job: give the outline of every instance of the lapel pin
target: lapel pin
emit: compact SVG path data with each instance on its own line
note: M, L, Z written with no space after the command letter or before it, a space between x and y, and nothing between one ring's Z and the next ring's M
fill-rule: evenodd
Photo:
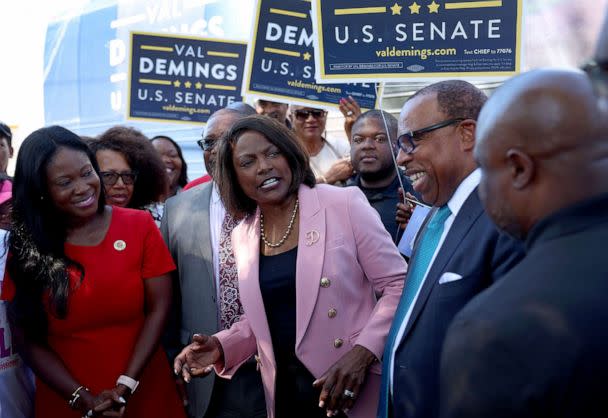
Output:
M314 230L313 230L311 231L306 232L305 236L306 240L306 244L307 246L311 246L320 240L320 235L318 231Z
M115 250L120 251L122 251L126 249L126 242L123 240L116 240L113 245Z

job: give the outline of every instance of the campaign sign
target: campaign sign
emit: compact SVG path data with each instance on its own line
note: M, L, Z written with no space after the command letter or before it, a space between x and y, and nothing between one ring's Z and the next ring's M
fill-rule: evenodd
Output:
M246 54L246 42L241 42L198 38L183 36L142 33L132 32L131 37L131 55L128 118L135 119L192 122L205 123L212 113L242 99L240 92Z
M315 61L313 47L312 21L310 17L311 5L310 1L294 0L258 0L252 34L253 43L248 53L246 81L243 86L244 94L275 101L320 107L338 107L340 99L351 95L364 109L372 109L377 107L378 96L374 84L326 84L320 85L315 82Z
M315 39L319 42L316 49L318 66L317 82L329 82L357 80L374 81L417 78L452 77L507 78L521 71L521 38L522 0L491 0L487 1L451 0L313 0Z

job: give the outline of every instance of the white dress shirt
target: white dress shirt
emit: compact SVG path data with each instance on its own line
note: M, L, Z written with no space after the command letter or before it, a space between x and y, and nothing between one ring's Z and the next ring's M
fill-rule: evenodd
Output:
M400 326L390 358L384 361L390 361L389 368L390 374L389 379L389 384L392 396L394 372L394 364L395 354L403 336L410 317L430 269L446 238L457 215L464 203L479 184L481 176L481 172L478 167L462 181L448 202L446 203L452 214L447 218L444 224L444 228L438 244L425 273L424 277L409 308L403 321Z
M219 302L219 250L218 252L222 225L226 212L225 208L221 200L216 182L214 183L210 201L209 214L210 230L213 260L213 265L214 277L216 288L216 295Z

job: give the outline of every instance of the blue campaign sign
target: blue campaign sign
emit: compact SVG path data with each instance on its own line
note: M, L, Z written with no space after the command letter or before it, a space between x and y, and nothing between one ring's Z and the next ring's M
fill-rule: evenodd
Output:
M114 125L127 124L140 130L149 137L157 135L168 135L179 143L187 160L190 180L205 173L202 153L195 141L201 137L202 127L198 122L186 123L182 121L171 122L152 120L127 120L130 50L130 35L131 31L185 35L204 38L248 40L253 20L253 2L240 0L198 0L190 1L144 0L100 0L87 2L72 13L51 22L48 27L45 44L44 73L45 125L59 124L85 136L96 136Z
M310 2L299 0L258 0L252 34L253 43L248 56L246 80L243 87L244 94L250 95L270 100L322 107L339 107L339 99L351 96L357 100L361 107L367 109L377 108L378 96L374 84L316 84L315 79L315 64Z
M205 123L212 113L242 99L240 92L245 61L246 42L207 39L184 36L153 34L132 32L131 41L131 55L128 117L136 119L195 122Z
M521 60L522 0L487 0L481 1L445 0L313 0L313 18L317 44L317 81L326 83L347 80L375 81L418 78L455 77L506 78L520 72Z

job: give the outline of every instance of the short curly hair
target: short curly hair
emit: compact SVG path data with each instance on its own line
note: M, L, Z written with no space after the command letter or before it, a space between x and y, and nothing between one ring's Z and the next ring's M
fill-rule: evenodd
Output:
M487 100L487 95L477 87L472 84L462 80L447 80L432 84L421 89L414 94L410 99L420 96L436 94L439 108L448 118L460 118L462 117L477 120L481 109Z
M164 165L158 153L149 140L142 132L134 128L125 126L114 126L103 133L98 137L87 142L94 153L103 150L109 150L121 153L125 158L131 169L138 173L134 186L133 196L127 207L140 209L152 203L158 202L166 192L168 188Z

